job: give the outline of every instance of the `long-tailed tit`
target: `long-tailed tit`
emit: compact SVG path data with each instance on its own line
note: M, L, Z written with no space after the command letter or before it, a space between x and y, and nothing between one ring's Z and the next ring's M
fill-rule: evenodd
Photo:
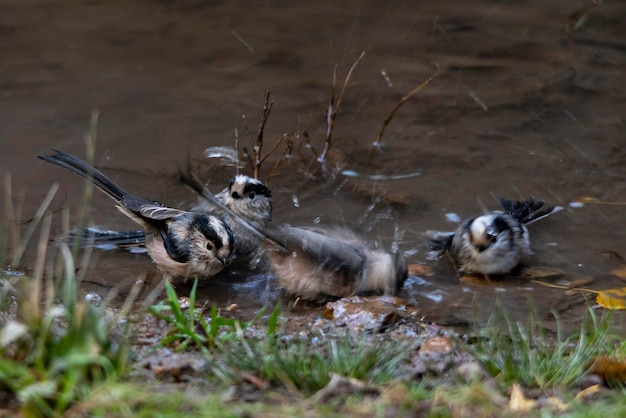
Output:
M231 211L244 219L254 226L266 227L271 220L272 210L271 190L262 182L245 175L237 175L230 180L229 185L215 196ZM100 249L123 248L135 250L145 244L145 234L143 230L124 231L106 231L89 229L70 236L70 243L77 241L84 245L92 245ZM233 258L244 257L253 252L259 245L259 238L244 228L226 212L208 203L202 197L189 211L215 216L223 220L233 232L234 240L234 247Z
M146 248L153 261L161 271L179 277L193 277L210 278L220 271L230 262L233 249L233 236L228 226L217 217L166 207L159 203L128 194L104 174L80 159L67 153L55 150L55 155L38 156L40 159L65 168L90 181L98 188L115 201L119 210L142 226L145 233Z
M405 259L398 253L391 253L376 247L350 229L344 227L316 228L295 227L284 225L275 230L275 239L284 245L265 244L264 254L278 280L279 284L288 294L303 300L320 301L332 297L345 297L366 292L380 292L386 294L394 294L398 292L407 277L407 268Z
M528 228L525 226L563 209L560 207L553 207L537 212L544 205L543 201L536 202L533 198L522 201L511 201L499 198L504 211L496 211L464 220L454 233L446 236L440 240L432 240L431 248L443 252L447 250L451 255L460 272L472 274L481 274L485 276L507 274L519 265L523 258L531 253Z
M237 175L230 180L229 186L216 195L220 202L233 213L244 219L251 225L255 227L266 227L271 220L272 210L271 190L262 181L243 175ZM251 233L232 217L230 213L222 210L210 204L205 198L200 198L198 202L191 210L195 212L207 213L221 218L233 231L235 242L235 256L247 256L259 246L259 239L257 235ZM181 173L181 176L191 177L189 169L186 174Z
M232 219L239 223L241 227L261 240L265 248L264 255L278 279L280 286L290 295L305 300L317 301L332 297L344 297L364 292L375 291L392 294L399 290L407 276L406 260L398 253L389 253L367 242L364 238L347 228L300 228L284 225L271 229L251 224L235 213L231 213ZM207 203L226 212L230 211L198 181L196 176L183 176L183 182L207 199Z

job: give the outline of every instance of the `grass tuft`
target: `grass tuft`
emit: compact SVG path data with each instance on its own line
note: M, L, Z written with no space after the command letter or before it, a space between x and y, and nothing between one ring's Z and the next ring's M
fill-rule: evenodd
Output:
M608 349L612 338L610 334L611 312L609 311L598 317L590 307L582 322L580 331L566 338L561 335L560 326L556 336L550 334L537 323L535 313L531 312L527 323L512 320L500 310L496 310L488 322L481 327L477 338L465 344L465 349L476 358L489 374L504 383L520 382L529 387L545 388L555 386L566 386L574 383L588 372L594 358Z

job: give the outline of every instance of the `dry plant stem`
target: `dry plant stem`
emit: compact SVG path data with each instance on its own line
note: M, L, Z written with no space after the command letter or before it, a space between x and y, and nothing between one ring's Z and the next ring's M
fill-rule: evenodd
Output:
M288 145L285 148L280 157L274 165L270 171L266 179L266 184L272 178L273 174L280 164L284 160L285 156L292 152L294 143L293 137L295 136L295 134L291 134L292 136L290 141L288 141Z
M239 158L239 137L237 128L235 128L234 131L234 142L235 154L237 157L236 170L236 174L239 175L239 168L240 163Z
M589 1L584 5L570 13L567 19L565 26L565 30L568 37L570 52L573 48L574 38L573 33L576 28L577 23L589 12L589 10L601 3L601 1Z
M427 80L422 83L401 99L391 111L385 119L378 135L374 144L375 147L379 147L381 143L383 134L385 129L392 119L395 114L402 105L434 80L438 76L439 72L439 68L437 65L437 69L436 73Z
M16 247L14 247L14 256L12 262L13 266L17 266L20 262L26 248L36 228L45 214L59 187L59 183L54 183L50 188L45 198L38 209L32 220L31 220L23 238L18 242ZM15 225L16 229L19 226Z
M20 233L13 204L11 173L6 173L4 177L4 195L6 218L6 223L10 239L11 247L17 250L20 240Z
M283 134L280 139L276 141L270 150L261 160L261 164L265 162L265 161L278 147L285 139L295 137L296 133L292 132L291 133L287 133ZM288 142L288 147L293 141L293 140Z
M33 287L31 290L33 304L41 304L41 296L43 280L43 274L47 255L48 243L50 238L50 234L52 215L48 213L43 219L41 229L33 277ZM46 299L46 303L50 300Z
M330 100L327 113L327 133L324 148L317 161L321 163L325 161L328 151L330 148L335 119L347 86L354 70L365 54L364 50L350 68L345 78L339 94L335 103L335 97L337 73L337 66L335 66L333 74L333 79L331 99Z
M264 129L272 109L273 103L269 101L270 95L270 90L266 90L265 95L262 118L257 135L256 140L256 144L254 147L255 155L254 174L254 178L257 179L259 178L259 173L262 162L264 159L261 158L261 155L263 143L263 137Z

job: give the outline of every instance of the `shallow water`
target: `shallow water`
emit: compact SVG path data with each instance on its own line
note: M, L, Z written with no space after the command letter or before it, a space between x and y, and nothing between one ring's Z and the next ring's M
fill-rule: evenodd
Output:
M12 173L14 194L23 196L22 219L30 217L54 180L62 185L53 207L67 206L76 214L83 183L79 178L33 158L54 148L84 156L84 137L92 110L99 110L96 164L130 192L176 206L195 200L176 180L177 166L188 158L203 160L202 151L209 146L233 145L233 131L238 128L240 144L247 144L241 116L245 114L254 136L261 116L264 90L269 88L274 106L265 132L266 148L285 132L306 131L316 152L322 149L326 129L325 116L336 64L339 84L363 50L366 54L354 70L337 115L331 148L333 159L325 176L308 176L316 167L302 137L292 160L282 165L268 183L274 192L274 221L301 224L351 224L390 245L395 235L410 262L426 264L434 269L434 276L410 279L401 295L419 307L427 320L456 325L474 317L486 319L498 300L517 317L525 317L531 301L549 325L554 310L570 325L576 325L585 307L584 298L533 284L526 279L471 283L461 282L447 258L429 259L424 231L455 229L447 214L463 218L498 208L496 197L518 198L535 197L566 209L530 227L534 254L528 264L561 268L573 280L589 277L595 290L624 286L623 280L607 274L617 264L601 251L610 250L626 255L626 217L624 205L594 204L571 208L570 204L587 195L605 202L626 202L626 145L624 116L626 112L626 6L605 1L584 10L586 20L568 34L579 6L566 1L512 3L477 0L461 7L454 1L427 2L327 1L294 4L281 1L249 2L171 1L7 1L0 12L0 130L2 171ZM257 270L201 284L201 296L222 306L236 302L245 313L279 297L271 276ZM85 290L101 291L118 285L125 289L145 275L151 287L160 280L146 256L116 252L97 253L89 268ZM134 228L102 194L94 196L92 214L95 225L112 229ZM434 74L439 67L439 77L400 107L384 134L382 152L372 152L372 145L386 116L404 95ZM220 191L234 173L234 168L206 168L212 191ZM23 267L32 269L34 252L29 253ZM261 178L268 176L272 164L265 163ZM348 178L340 170L358 173Z

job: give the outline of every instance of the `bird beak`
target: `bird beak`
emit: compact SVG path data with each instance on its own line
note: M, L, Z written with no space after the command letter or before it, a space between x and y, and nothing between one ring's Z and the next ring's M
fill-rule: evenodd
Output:
M224 265L228 264L228 258L225 256L221 256L217 258L219 259L219 261Z

